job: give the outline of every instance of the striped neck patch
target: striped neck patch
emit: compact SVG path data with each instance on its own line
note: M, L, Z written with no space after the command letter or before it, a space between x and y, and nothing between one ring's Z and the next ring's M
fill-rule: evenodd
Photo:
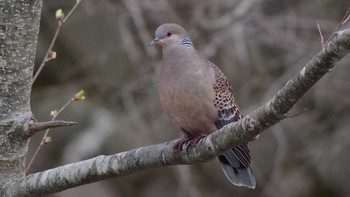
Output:
M193 48L193 45L189 37L184 38L181 42L181 45L187 48Z

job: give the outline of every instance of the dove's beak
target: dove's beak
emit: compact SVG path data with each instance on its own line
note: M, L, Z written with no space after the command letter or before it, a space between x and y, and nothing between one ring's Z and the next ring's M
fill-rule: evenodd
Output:
M159 43L160 39L159 41L159 37L158 39L157 37L153 39L148 45L148 47L152 46Z

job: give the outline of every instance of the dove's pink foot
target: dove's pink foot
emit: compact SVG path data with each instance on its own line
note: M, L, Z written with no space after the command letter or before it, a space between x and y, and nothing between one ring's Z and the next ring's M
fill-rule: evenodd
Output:
M195 146L199 141L207 136L206 134L201 134L197 136L187 136L181 139L174 145L174 149L179 153L183 150L183 146L184 144L188 144L187 148Z

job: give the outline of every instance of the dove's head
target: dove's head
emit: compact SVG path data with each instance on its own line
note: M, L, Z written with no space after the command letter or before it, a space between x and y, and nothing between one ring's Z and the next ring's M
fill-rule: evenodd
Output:
M165 47L173 45L178 45L182 43L184 39L188 39L188 37L187 33L185 29L179 25L174 23L165 23L167 24L163 24L158 27L155 33L155 37L154 40L148 45L151 46L157 44L162 45L160 46Z

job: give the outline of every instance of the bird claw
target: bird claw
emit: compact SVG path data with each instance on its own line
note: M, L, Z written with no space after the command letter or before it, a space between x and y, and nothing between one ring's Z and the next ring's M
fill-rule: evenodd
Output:
M187 145L186 150L188 150L188 148L192 147L199 143L199 141L207 136L206 134L201 134L197 136L187 136L181 139L177 142L176 143L174 146L174 150L176 150L178 154L179 153L183 150L183 146L184 144L188 144L188 147Z

